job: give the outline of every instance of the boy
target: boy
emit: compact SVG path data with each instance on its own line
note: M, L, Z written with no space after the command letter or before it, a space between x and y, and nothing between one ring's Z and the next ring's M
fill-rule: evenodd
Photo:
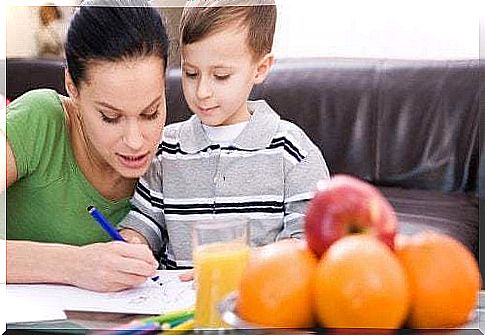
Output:
M305 208L312 195L318 181L329 178L328 169L320 151L297 126L281 119L265 101L247 101L252 87L265 79L274 61L271 51L276 19L276 8L274 4L243 6L228 6L228 1L190 1L183 11L181 22L181 50L183 91L187 102L194 115L187 121L165 127L163 141L149 171L138 183L132 202L134 208L119 226L136 231L144 236L155 254L159 256L162 267L173 268L191 265L192 224L197 220L230 216L247 218L249 222L251 245L256 246L267 244L279 239L301 237ZM122 232L131 240L134 233L126 229Z

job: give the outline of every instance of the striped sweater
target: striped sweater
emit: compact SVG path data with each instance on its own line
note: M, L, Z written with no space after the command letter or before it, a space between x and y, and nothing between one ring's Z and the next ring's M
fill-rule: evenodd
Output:
M133 229L145 236L163 268L174 268L192 265L191 257L192 225L197 220L215 218L245 217L249 221L251 246L261 246L283 238L300 237L303 231L303 219L306 205L312 197L318 181L329 178L328 169L320 151L298 126L283 120L263 101L247 101L251 118L241 133L229 147L211 143L206 135L199 119L194 115L189 120L167 126L164 130L164 136L149 170L138 182L132 201L132 209L125 219L120 223L120 227Z

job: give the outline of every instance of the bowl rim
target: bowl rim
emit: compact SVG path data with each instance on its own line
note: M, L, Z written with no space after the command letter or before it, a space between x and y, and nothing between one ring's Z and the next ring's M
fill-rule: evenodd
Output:
M236 311L236 304L238 296L238 291L234 291L230 293L220 302L218 307L223 321L230 326L239 329L254 329L269 328L260 325L254 324L244 320L239 317Z

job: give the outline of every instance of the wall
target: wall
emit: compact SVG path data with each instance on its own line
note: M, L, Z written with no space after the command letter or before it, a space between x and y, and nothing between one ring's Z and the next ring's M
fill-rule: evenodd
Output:
M6 34L6 57L25 57L34 56L36 53L35 37L34 32L39 26L39 22L37 16L37 7L18 7L8 6L6 9L6 21L7 25Z
M37 53L37 49L35 37L35 32L38 28L40 24L38 16L38 7L34 6L5 6L6 26L6 57L34 57ZM67 23L74 9L72 6L60 6L63 16L63 20Z
M437 59L478 58L479 50L479 6L477 0L463 0L459 2L448 0L412 0L400 1L368 0L364 1L356 0L324 1L312 0L276 0L278 7L278 18L274 49L277 58L322 56L335 57L374 57L397 58ZM6 15L7 19L7 57L35 55L35 43L34 32L38 24L36 10L32 7L7 7ZM183 0L161 0L153 2L155 5L172 7L168 11L167 19L172 25L173 37L177 36L175 27ZM176 53L176 39L173 47Z
M364 1L352 0L328 1L301 0L297 1L278 1L279 11L278 31L274 49L278 57L322 56L351 57L405 58L414 59L443 59L478 58L479 41L478 34L478 1L472 0L453 1L449 0L410 0L400 1L368 0Z
M34 6L7 6L5 11L6 21L6 43L6 57L34 57L37 53L37 49L35 37L35 31L39 28L38 7ZM169 36L172 42L170 56L170 63L174 65L179 64L178 49L178 35L177 30L182 8L179 4L178 6L163 7L163 12L166 18L168 25ZM75 8L71 6L60 6L66 26Z

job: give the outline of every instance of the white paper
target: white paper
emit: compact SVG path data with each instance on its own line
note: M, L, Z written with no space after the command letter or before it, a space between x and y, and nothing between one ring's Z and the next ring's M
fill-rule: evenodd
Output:
M9 286L21 286L19 285L7 285L6 299L5 310L5 319L6 323L25 322L60 320L66 319L66 316L60 304L52 300L43 301L41 297L37 297L36 295L21 289L12 288ZM5 285L1 285L1 289L5 291Z
M150 279L140 286L135 288L119 292L99 293L70 286L58 285L7 285L7 306L15 304L21 306L32 305L32 302L41 303L44 310L51 311L54 317L54 311L61 312L65 310L141 314L162 314L172 311L194 307L195 301L195 292L192 281L186 282L180 282L178 275L187 271L158 271L159 279L155 282ZM38 317L27 321L38 321ZM26 315L25 308L22 314ZM15 322L8 319L7 322Z

